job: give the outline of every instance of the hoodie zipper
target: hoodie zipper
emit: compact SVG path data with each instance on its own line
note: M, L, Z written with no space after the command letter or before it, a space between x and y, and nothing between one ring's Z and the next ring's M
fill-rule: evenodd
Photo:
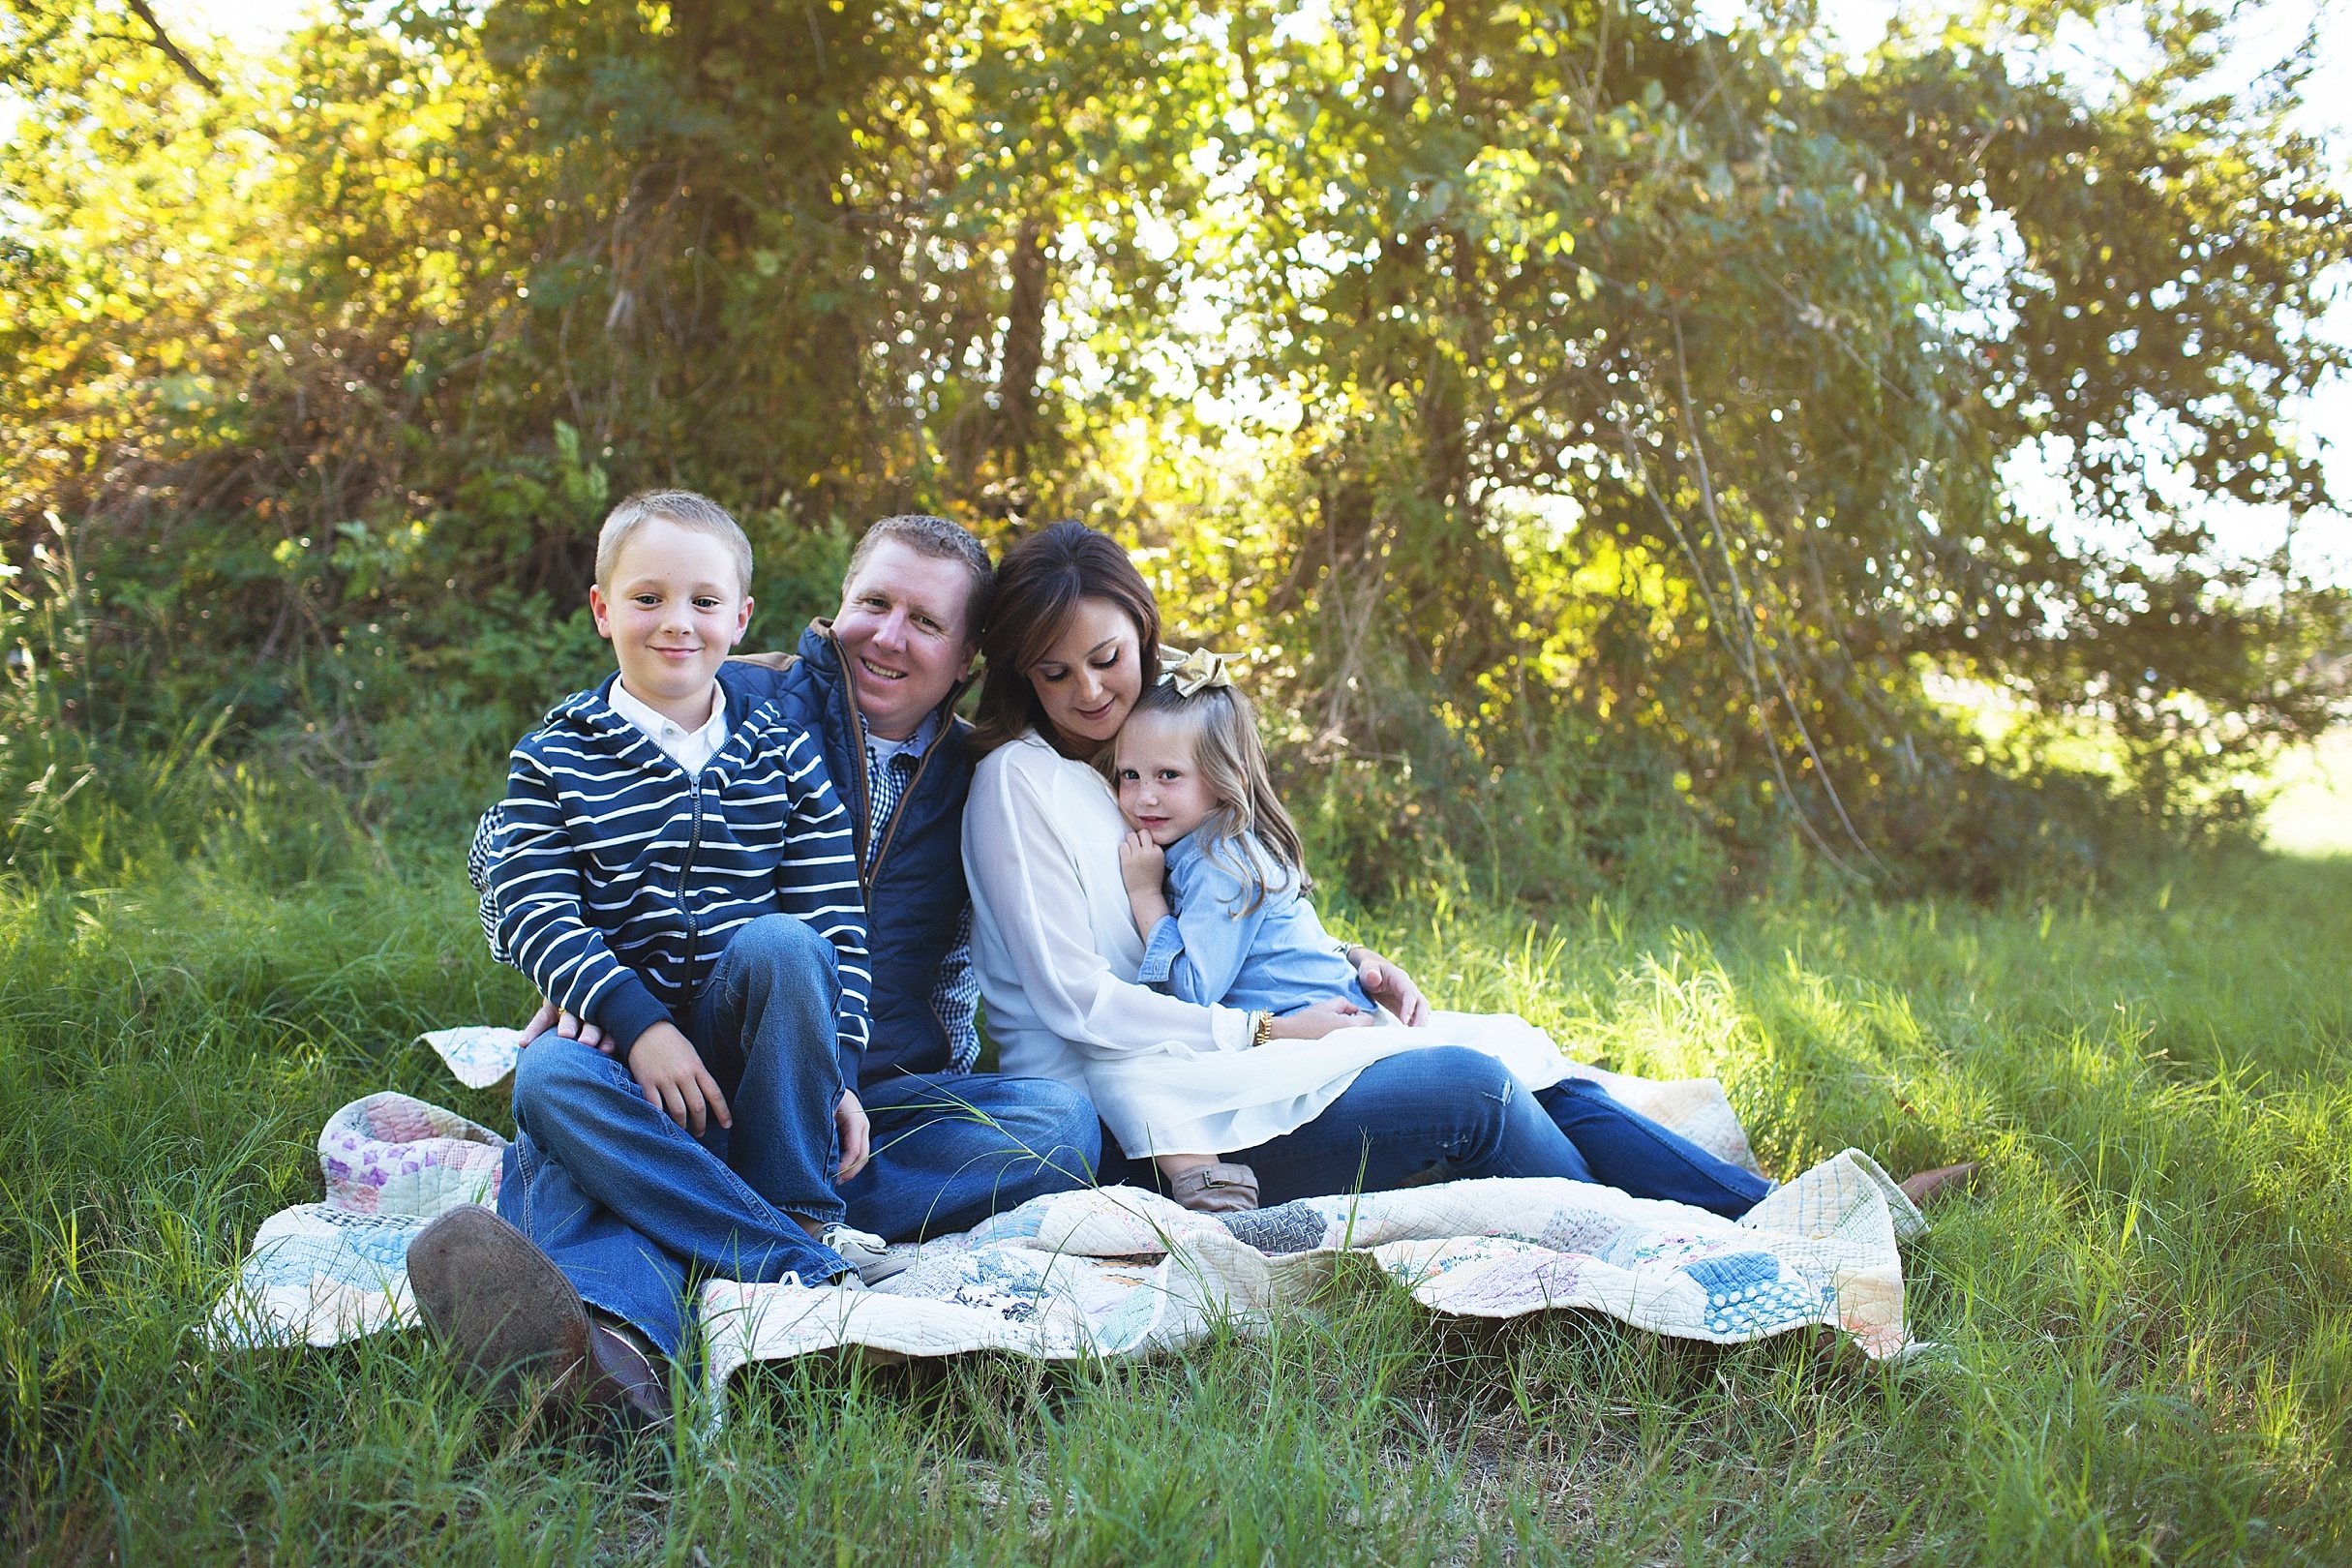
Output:
M864 723L851 692L846 658L837 640L829 629L826 635L834 655L839 676L840 699L848 709L853 738L853 757L859 787L853 824L862 902L868 905L869 925L871 879L868 869L871 833L872 782L868 766Z
M675 897L685 925L687 938L686 968L691 983L699 961L699 920L687 897L687 885L701 841L702 818L701 812L702 777L698 773L689 775L689 838L675 884ZM626 721L612 713L608 703L605 710L618 728L614 733L626 735L636 743L645 743L682 773L685 769ZM588 728L593 735L602 726L591 723Z
M691 814L689 838L678 877L677 896L680 912L685 921L687 938L687 973L690 979L696 976L699 963L699 920L686 893L687 884L700 844L702 822L700 808L702 780L699 773L690 778L689 805Z

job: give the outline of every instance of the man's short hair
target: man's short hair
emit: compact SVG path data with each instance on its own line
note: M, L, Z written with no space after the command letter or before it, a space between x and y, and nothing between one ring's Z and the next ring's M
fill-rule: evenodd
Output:
M683 490L655 490L637 493L620 501L609 514L599 532L595 560L595 580L600 587L609 588L618 557L628 540L649 521L660 519L714 536L726 547L737 568L739 592L750 594L754 562L751 544L739 524L723 506L699 493Z
M977 644L994 588L994 570L984 546L967 530L950 520L926 514L902 514L880 519L869 526L854 551L843 584L853 583L873 550L887 540L895 540L923 556L958 561L964 565L970 577L966 605L966 642Z

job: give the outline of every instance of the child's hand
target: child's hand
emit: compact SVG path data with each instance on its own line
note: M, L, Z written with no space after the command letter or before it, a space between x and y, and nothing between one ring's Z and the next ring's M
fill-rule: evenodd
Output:
M1164 877L1165 859L1163 850L1142 829L1134 829L1126 834L1120 843L1118 852L1123 880L1131 898L1144 894L1161 895Z
M721 1128L732 1128L732 1116L725 1100L690 1041L672 1023L664 1021L648 1028L633 1044L626 1064L648 1102L696 1137L703 1135L709 1119L714 1116Z
M1172 913L1163 887L1165 858L1162 850L1141 829L1130 831L1118 845L1121 870L1138 934L1148 943L1155 925Z

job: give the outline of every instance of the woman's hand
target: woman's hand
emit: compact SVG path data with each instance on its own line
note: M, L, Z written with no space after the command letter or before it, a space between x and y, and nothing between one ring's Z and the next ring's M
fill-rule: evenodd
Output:
M1342 998L1330 998L1294 1012L1274 1017L1270 1022L1269 1038L1279 1040L1317 1040L1340 1029L1371 1026L1376 1022L1376 1015L1366 1011Z
M518 1049L526 1048L552 1027L560 1038L577 1040L609 1056L615 1055L616 1046L599 1027L557 1007L543 998L537 1010L524 1027Z
M1431 1010L1418 986L1402 969L1372 950L1359 946L1348 950L1347 960L1357 968L1359 980L1368 995L1375 1002L1385 1007L1408 1027L1426 1027L1430 1021Z

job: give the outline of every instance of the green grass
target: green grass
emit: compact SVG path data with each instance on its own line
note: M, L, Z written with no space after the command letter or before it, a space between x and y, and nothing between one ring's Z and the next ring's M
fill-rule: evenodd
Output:
M1768 1164L1786 1171L1852 1143L1899 1167L1982 1157L1995 1179L1907 1251L1913 1326L1948 1351L1896 1373L1809 1333L1726 1349L1659 1341L1572 1313L1492 1326L1437 1320L1358 1272L1264 1337L1146 1366L1052 1371L997 1359L884 1370L829 1359L754 1373L723 1436L708 1449L601 1448L547 1419L474 1407L414 1333L317 1352L211 1355L191 1332L266 1214L317 1194L314 1137L338 1103L392 1086L506 1128L504 1105L457 1087L410 1039L423 1026L518 1015L523 985L488 962L456 867L351 854L302 859L230 839L114 886L0 886L0 1500L8 1548L39 1560L1093 1562L1776 1562L2346 1561L2352 1551L2352 860L2187 859L2144 882L1990 908L1770 898L1684 926L1596 907L1550 931L1439 893L1353 926L1410 964L1448 1006L1518 1009L1616 1068L1721 1077Z

